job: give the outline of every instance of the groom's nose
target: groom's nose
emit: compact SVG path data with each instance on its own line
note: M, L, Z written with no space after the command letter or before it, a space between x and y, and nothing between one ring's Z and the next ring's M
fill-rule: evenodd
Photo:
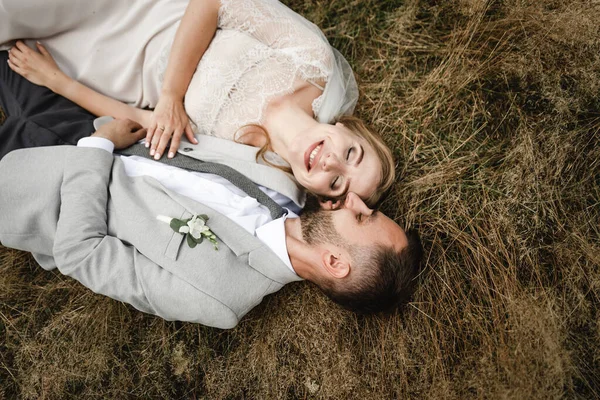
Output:
M367 216L370 216L374 211L368 207L358 195L353 192L348 192L344 203L344 207Z

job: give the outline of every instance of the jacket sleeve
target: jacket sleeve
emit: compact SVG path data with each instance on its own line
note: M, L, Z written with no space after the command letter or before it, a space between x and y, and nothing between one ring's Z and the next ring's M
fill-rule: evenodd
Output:
M73 151L66 152L63 161L64 175L60 190L61 202L53 251L57 268L64 274L77 280L95 292L129 303L139 310L156 315L168 320L190 321L221 328L231 328L239 322L236 314L222 303L199 291L150 260L130 245L107 233L107 207L113 155L103 150L87 148L73 148ZM210 312L204 312L199 306L203 305Z

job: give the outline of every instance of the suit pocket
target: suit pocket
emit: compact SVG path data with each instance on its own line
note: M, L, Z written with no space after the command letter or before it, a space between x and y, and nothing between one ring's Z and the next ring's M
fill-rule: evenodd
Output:
M172 231L172 235L168 241L164 251L164 256L172 260L177 260L178 255L181 247L185 239L185 235L177 232ZM176 219L186 219L191 218L191 214L184 210L180 216Z
M165 257L170 258L168 259L176 260L183 241L184 241L185 237L184 235L174 232L171 238L168 242L164 253Z

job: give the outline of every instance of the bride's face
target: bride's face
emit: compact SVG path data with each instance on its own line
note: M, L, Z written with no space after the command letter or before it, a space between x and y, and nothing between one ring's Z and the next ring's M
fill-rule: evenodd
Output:
M368 198L377 188L381 180L381 164L373 148L364 139L359 137L339 122L335 125L320 124L297 139L289 153L289 162L294 175L300 184L308 190L319 195L335 199L344 197L350 190L364 199Z

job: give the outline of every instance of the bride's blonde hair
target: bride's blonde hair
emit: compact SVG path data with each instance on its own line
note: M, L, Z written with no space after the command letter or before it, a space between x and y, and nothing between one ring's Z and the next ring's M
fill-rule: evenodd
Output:
M364 122L357 117L344 115L336 119L334 123L341 123L358 137L365 139L374 150L380 161L381 167L381 174L380 181L375 191L367 198L362 200L370 207L374 207L384 194L388 191L395 181L395 162L391 151L383 140L381 136L368 128ZM272 151L270 138L266 129L262 126L258 124L249 124L242 127L237 131L246 130L238 138L237 134L235 141L239 143L244 136L252 133L259 132L264 136L265 143L259 149L256 155L256 160L262 159L267 164L288 173L293 174L290 167L278 165L274 164L265 158L266 151Z

